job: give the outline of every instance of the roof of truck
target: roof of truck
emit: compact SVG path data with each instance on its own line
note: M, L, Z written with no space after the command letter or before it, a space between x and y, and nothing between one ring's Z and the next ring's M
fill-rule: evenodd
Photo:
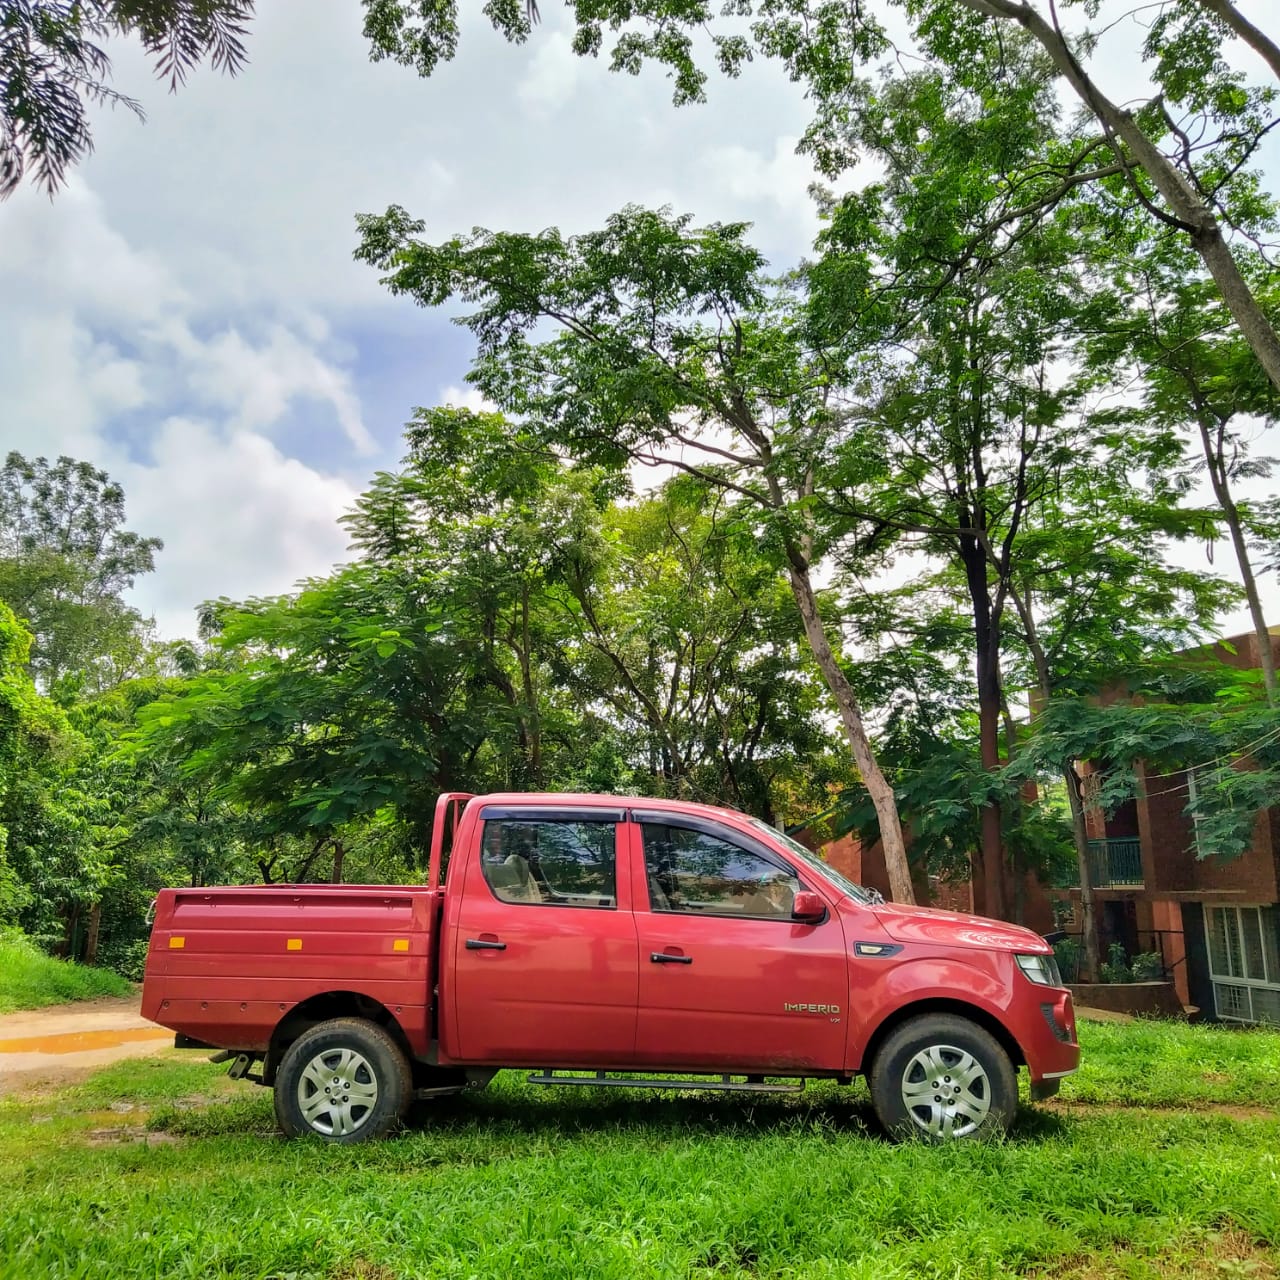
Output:
M745 822L752 821L751 816L739 810L688 801L656 797L610 794L523 792L502 792L475 796L467 803L478 805L546 805L556 807L569 807L657 809L720 820L727 817Z

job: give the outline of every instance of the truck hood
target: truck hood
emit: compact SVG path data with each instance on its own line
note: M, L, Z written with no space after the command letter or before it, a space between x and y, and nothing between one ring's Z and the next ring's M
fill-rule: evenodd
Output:
M875 908L876 916L888 935L896 941L904 943L924 943L935 945L980 947L984 949L1044 954L1051 953L1052 949L1041 936L1021 926L978 916L936 909L886 903Z

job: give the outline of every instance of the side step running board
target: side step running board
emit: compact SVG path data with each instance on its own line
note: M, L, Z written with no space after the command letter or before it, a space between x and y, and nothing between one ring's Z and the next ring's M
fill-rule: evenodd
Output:
M776 1094L793 1094L802 1092L805 1087L804 1079L792 1084L766 1084L762 1076L746 1075L744 1079L734 1080L730 1074L717 1077L685 1078L678 1079L619 1075L600 1071L590 1074L558 1073L553 1069L544 1069L541 1073L527 1076L528 1083L547 1086L558 1085L661 1089L672 1090L700 1090L731 1091Z

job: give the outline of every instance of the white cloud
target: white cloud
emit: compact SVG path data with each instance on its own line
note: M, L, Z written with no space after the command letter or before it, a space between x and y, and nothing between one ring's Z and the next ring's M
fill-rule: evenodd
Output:
M302 310L283 320L257 309L244 315L243 328L209 315L198 294L177 282L178 270L137 246L112 223L105 206L77 180L53 206L24 192L2 211L8 235L0 235L0 275L7 304L0 312L0 387L4 387L4 447L48 455L66 453L102 466L125 487L129 527L166 540L156 573L139 581L133 598L169 636L193 631L193 607L203 598L286 591L302 575L321 573L344 554L346 539L336 520L358 493L354 480L286 455L268 438L291 414L318 402L332 412L320 422L344 451L366 454L373 449L349 369L338 362L327 318Z
M523 106L538 115L545 118L557 112L573 98L578 88L583 60L573 52L569 37L563 31L555 31L539 43L528 70L518 85L517 96Z
M141 580L133 595L136 605L155 616L162 635L192 634L194 627L193 609L201 600L225 595L237 599L286 591L300 578L322 574L345 557L347 539L336 520L355 501L357 487L339 477L327 476L283 454L264 436L241 430L228 436L209 424L175 417L160 426L148 464L118 461L110 468L128 494L130 525L165 540L161 561L164 571Z
M720 146L711 151L708 161L713 180L737 201L749 203L771 203L791 216L797 216L815 231L818 222L813 213L813 205L807 194L808 186L820 178L810 160L796 152L799 139L795 136L785 135L774 138L771 156L738 144Z
M461 387L457 385L449 385L442 390L439 401L440 405L470 410L474 412L497 412L497 406L489 400L475 387Z
M189 359L188 386L203 402L229 411L233 429L267 428L284 417L294 399L321 401L331 407L346 437L359 454L367 455L375 451L375 443L362 422L359 402L352 389L350 375L327 362L303 337L278 324L271 326L264 344L252 345L235 329L226 330L201 343L192 337L189 329L168 330L176 348Z

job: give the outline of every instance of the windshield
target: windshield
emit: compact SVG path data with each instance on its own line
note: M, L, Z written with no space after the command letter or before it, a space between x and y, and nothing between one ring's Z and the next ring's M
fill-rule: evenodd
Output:
M826 879L842 889L857 901L865 905L875 905L884 903L884 897L877 891L855 883L819 857L812 851L783 832L756 818L750 818L751 824L781 843L806 864L817 871Z

